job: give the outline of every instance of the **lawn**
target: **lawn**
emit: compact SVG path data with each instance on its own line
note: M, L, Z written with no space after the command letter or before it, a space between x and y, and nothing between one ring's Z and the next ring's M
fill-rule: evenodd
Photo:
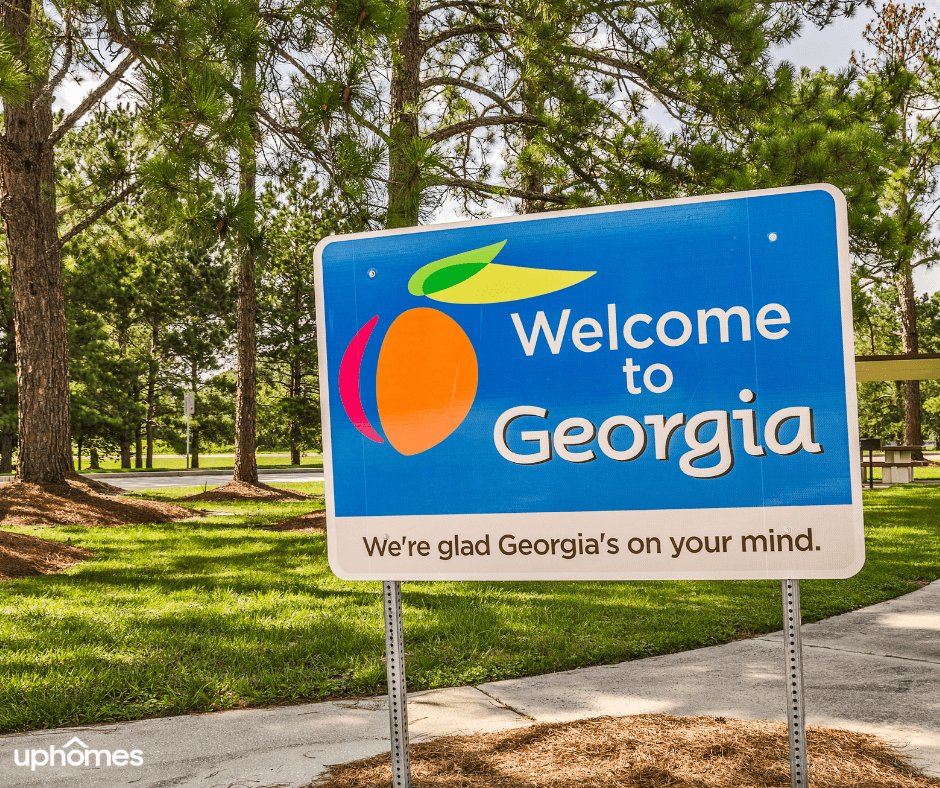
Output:
M914 478L917 480L940 479L940 466L923 466L923 467L914 467ZM882 468L875 468L875 479L879 481L882 477Z
M323 505L307 503L201 505L220 514L198 522L116 528L15 529L95 549L95 558L62 574L0 583L0 732L5 732L384 692L385 675L380 584L341 582L328 571L325 535L280 533L252 529ZM403 583L409 688L413 690L486 681L675 652L778 629L781 619L778 581L701 582ZM804 620L816 620L902 594L940 576L940 490L898 486L865 494L869 560L860 575L845 581L803 581ZM166 500L195 490L177 488L152 495ZM322 483L287 485L308 492L322 492Z
M105 458L100 460L100 472L119 472L130 473L134 472L180 470L187 468L185 457L154 455L152 469L137 468L121 469L119 458ZM258 468L323 467L322 455L301 456L301 466L291 465L289 455L268 455L258 454L256 458ZM234 468L234 455L201 455L199 461L199 470L228 469ZM84 456L81 473L92 473L88 467L88 457Z

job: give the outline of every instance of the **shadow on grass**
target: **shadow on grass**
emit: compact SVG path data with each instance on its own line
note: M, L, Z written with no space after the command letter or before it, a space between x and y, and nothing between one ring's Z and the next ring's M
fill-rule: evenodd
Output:
M249 524L272 522L311 510L303 505L223 506L239 515L192 523L105 529L43 529L43 535L95 549L95 557L65 574L20 580L0 585L0 732L380 692L384 691L384 643L380 584L340 582L327 568L325 534L287 534L249 530ZM403 584L410 689L475 683L675 652L776 630L781 624L780 585L775 581L543 582L428 582ZM940 490L896 488L865 495L869 561L858 576L842 581L803 581L804 621L812 621L896 596L940 576Z

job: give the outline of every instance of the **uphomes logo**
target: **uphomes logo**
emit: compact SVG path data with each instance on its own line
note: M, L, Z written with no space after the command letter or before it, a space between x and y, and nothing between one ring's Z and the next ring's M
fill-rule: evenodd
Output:
M478 365L475 350L466 333L452 318L435 308L419 307L402 312L391 324L381 345L375 379L376 402L383 432L394 449L406 456L418 454L439 444L458 428L472 407L478 385ZM503 242L455 255L424 265L413 274L407 286L412 295L450 304L494 304L530 298L562 290L593 276L597 272L554 270L504 265L492 262L507 242ZM361 368L364 351L380 318L377 314L357 332L344 353L339 372L340 396L345 412L359 432L376 443L385 441L365 415L360 392Z
M143 753L139 750L126 751L122 750L100 750L92 749L77 737L72 737L63 748L58 748L53 745L42 749L26 749L21 752L19 749L14 750L14 762L16 766L28 767L34 772L37 767L54 766L88 767L104 767L139 766L143 765Z

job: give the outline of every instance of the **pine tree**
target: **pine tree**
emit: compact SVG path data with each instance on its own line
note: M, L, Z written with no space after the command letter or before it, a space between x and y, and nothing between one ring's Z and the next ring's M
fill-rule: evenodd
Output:
M880 195L881 207L891 224L891 231L861 257L859 273L863 285L888 283L897 289L902 353L915 354L920 351L916 296L913 281L914 269L932 266L940 257L940 246L932 234L932 222L940 206L940 63L940 23L935 16L928 16L924 5L906 6L888 2L883 5L877 18L866 27L865 40L876 50L871 57L859 56L856 60L873 80L880 80L892 85L902 122L897 125L891 138L894 156L887 166L889 176ZM922 444L920 381L904 381L904 443L908 445Z
M142 395L145 387L147 364L146 334L139 325L138 294L134 286L138 267L137 258L103 229L66 247L65 286L70 347L71 409L73 433L79 448L95 439L116 444L119 449L122 468L131 468L131 447L144 414Z
M213 423L213 414L205 408L204 389L221 369L224 351L230 347L229 340L234 329L232 309L235 297L230 262L216 252L196 247L177 258L174 278L178 284L176 307L163 339L163 348L167 358L167 379L180 402L184 391L196 392L196 413L191 425L191 467L198 468L203 423Z
M75 7L61 17L54 6L26 0L11 0L0 9L0 93L4 110L4 132L0 140L0 189L5 197L3 214L13 298L18 370L19 411L17 477L27 482L60 483L73 473L69 413L69 373L58 219L56 213L55 146L121 79L137 58L129 53L106 74L86 44L93 30L100 30L100 18L93 8ZM55 90L75 69L99 74L105 78L73 111L56 123L51 109Z
M245 227L238 244L237 325L237 370L234 481L252 484L258 483L256 456L257 378L257 348L256 325L257 311L255 277L257 246L256 217L256 188L258 148L261 141L257 119L258 95L258 41L251 27L240 60L240 96L245 105L244 117L247 126L239 148L239 195ZM256 21L258 14L258 0L250 0L247 10L248 21Z
M263 254L260 258L260 272L258 298L259 364L267 393L259 417L259 432L268 446L289 446L292 464L299 464L301 450L319 449L321 440L317 362L316 319L313 258L310 252L322 238L330 234L354 231L358 227L345 219L339 206L324 197L314 179L300 180L297 172L288 174L287 184L279 187L269 185L261 197L261 212L265 216Z
M63 140L113 89L135 86L136 101L151 110L159 96L153 89L161 84L161 75L187 64L186 40L205 39L204 17L174 3L72 4L67 7L35 0L13 0L0 8L0 98L3 102L4 131L0 139L0 188L5 198L3 215L14 308L19 400L17 477L26 482L60 484L74 473L71 457L69 371L60 246L86 229L140 186L142 178L179 189L179 178L173 183L168 176L185 174L186 164L149 162L138 178L117 180L102 201L75 216L68 216L69 229L60 234L55 173L56 150ZM67 78L91 78L101 80L72 111L56 119L51 111L55 93ZM166 116L148 111L155 134L195 137L202 133L200 127L185 133L166 124ZM103 49L116 58L111 66L99 56Z
M607 203L614 192L640 198L681 193L686 172L675 165L662 135L643 114L652 102L660 103L683 128L693 130L705 144L722 147L725 132L748 122L790 88L791 69L774 65L772 47L792 39L806 21L823 24L855 3L813 2L798 4L771 2L726 3L550 2L520 1L478 4L408 0L390 4L369 0L338 0L330 6L303 6L298 17L282 23L275 7L262 8L270 51L290 67L279 87L290 101L258 115L285 152L300 151L328 174L334 187L392 227L413 225L430 216L445 196L457 197L471 216L485 209L488 200L513 198L542 208ZM508 167L500 173L492 157L502 144L509 153Z

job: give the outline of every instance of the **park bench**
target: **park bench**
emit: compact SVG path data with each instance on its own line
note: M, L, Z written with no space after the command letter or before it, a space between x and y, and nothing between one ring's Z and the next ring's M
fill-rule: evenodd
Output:
M912 456L914 451L922 451L924 446L885 446L883 448L885 459L880 461L870 460L863 460L861 464L862 482L866 481L866 468L882 467L882 481L887 484L903 484L914 483L914 467L928 466L928 462L924 460L914 460Z

